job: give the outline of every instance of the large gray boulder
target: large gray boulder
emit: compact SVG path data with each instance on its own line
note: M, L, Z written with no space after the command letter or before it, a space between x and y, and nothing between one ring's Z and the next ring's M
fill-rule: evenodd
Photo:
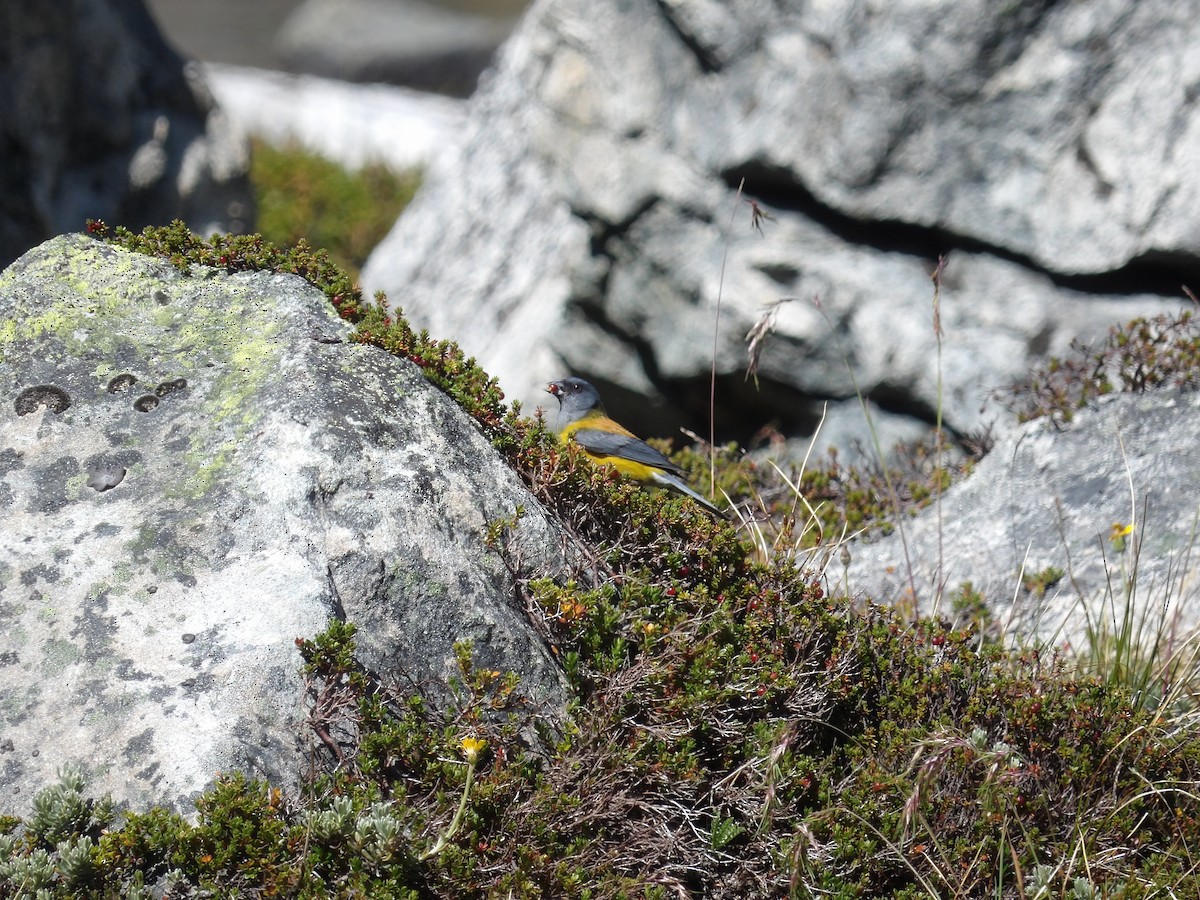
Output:
M1088 632L1114 634L1126 624L1143 639L1169 635L1177 652L1200 622L1200 604L1195 573L1200 503L1200 394L1165 390L1105 397L1060 427L1046 418L1026 424L1003 439L966 480L950 489L940 503L901 523L895 535L851 546L848 568L832 562L826 577L854 593L907 609L954 619L954 597L966 582L983 597L998 622L1009 633L1079 648L1088 645Z
M274 39L274 48L288 69L350 81L387 83L466 97L474 90L479 77L515 24L515 15L485 15L423 0L305 0L285 21Z
M1191 6L1151 0L1135 4L996 4L980 0L885 4L806 3L543 0L532 7L477 95L461 146L431 166L423 189L363 273L367 290L384 289L416 323L460 340L517 397L535 403L544 380L569 370L593 379L636 429L658 434L706 422L718 296L722 313L715 345L717 412L730 436L747 437L771 421L793 436L812 431L825 401L858 417L858 392L899 418L928 427L939 408L952 431L971 431L1000 415L980 408L989 394L1076 339L1095 340L1114 322L1179 307L1182 283L1198 272L1196 234L1200 234L1200 117L1185 87L1200 23ZM745 335L770 302L786 297L760 361L760 390L744 380ZM758 236L736 194L742 182L774 217ZM935 336L931 271L942 254L948 255L940 306L941 346Z
M24 811L33 792L68 762L82 767L93 790L137 806L160 803L183 810L222 771L240 770L293 787L311 762L296 637L312 637L334 617L358 624L361 661L381 678L444 700L457 640L473 640L478 664L522 676L521 690L550 716L564 694L558 668L512 598L518 594L503 561L483 544L487 524L526 507L513 548L531 572L552 573L561 563L561 540L536 503L467 416L412 365L369 346L344 342L350 330L319 292L296 276L194 269L185 275L166 262L70 235L37 247L0 275L0 741L0 813Z
M28 249L56 234L80 230L89 217L137 228L181 218L201 233L249 230L253 224L253 199L247 178L248 146L215 106L199 74L166 45L140 0L81 0L64 4L0 0L0 264L6 265Z

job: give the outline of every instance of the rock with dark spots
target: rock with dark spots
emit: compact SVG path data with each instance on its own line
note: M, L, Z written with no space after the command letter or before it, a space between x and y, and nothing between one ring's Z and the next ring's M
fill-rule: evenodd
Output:
M534 705L552 716L565 695L558 668L511 599L517 594L504 562L483 544L487 523L527 509L514 540L530 571L557 572L559 536L468 417L409 363L347 339L350 330L319 292L296 276L197 269L185 275L169 264L76 235L33 249L0 277L0 602L0 729L13 745L0 766L0 813L23 812L29 797L67 762L82 765L93 789L138 807L160 802L184 811L219 772L239 770L292 787L310 762L297 637L312 637L338 616L357 624L362 661L381 676L417 686L444 701L457 640L472 640L480 665L517 672ZM71 402L18 413L16 401L30 385L60 390ZM139 407L142 388L157 404Z
M243 230L253 225L253 199L248 181L249 147L215 105L196 67L187 64L164 42L141 0L77 0L71 4L6 2L0 2L0 208L0 265L5 265L36 244L56 234L80 230L89 217L137 228L181 218L202 233Z
M89 465L89 474L87 485L97 491L101 492L115 488L124 478L128 469L109 460L97 460Z
M718 433L746 439L770 423L789 435L809 435L831 403L830 433L867 436L857 397L888 413L885 439L943 419L953 432L967 432L1001 415L980 409L988 395L1078 339L1097 341L1113 323L1181 307L1183 282L1200 288L1200 112L1188 87L1200 22L1191 8L1170 2L997 4L980 0L882 4L699 0L695 2L542 0L531 7L473 102L461 146L432 163L421 191L363 271L367 290L384 289L415 323L462 342L514 397L537 404L545 381L570 371L590 378L635 432L670 435L683 423L697 431L709 420L709 368L716 364ZM747 334L772 302L786 298L762 347L758 383L744 379ZM941 255L948 256L937 313L930 275ZM756 198L770 215L756 232L746 197Z
M900 534L851 546L848 571L833 562L825 574L857 595L951 619L956 618L953 600L966 582L981 594L1006 632L1086 647L1088 626L1112 628L1127 620L1139 636L1191 634L1200 619L1194 571L1200 496L1200 394L1163 391L1105 397L1060 428L1046 419L1031 422L1002 439L969 477L946 493L940 504L902 522Z
M24 390L14 401L14 409L18 415L24 415L35 412L42 407L61 413L70 406L70 398L66 393L54 385L38 385Z

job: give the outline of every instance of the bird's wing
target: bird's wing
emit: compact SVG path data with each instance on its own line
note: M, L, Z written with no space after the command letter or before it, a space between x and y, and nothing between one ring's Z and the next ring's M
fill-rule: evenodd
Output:
M590 428L582 428L571 432L571 438L581 445L588 453L598 457L611 456L639 463L672 472L680 472L679 468L661 453L643 441L633 436Z

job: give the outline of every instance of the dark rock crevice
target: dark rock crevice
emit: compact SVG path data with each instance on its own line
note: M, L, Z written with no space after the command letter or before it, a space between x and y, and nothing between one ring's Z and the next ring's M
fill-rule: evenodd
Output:
M1200 289L1200 258L1182 253L1152 252L1140 255L1124 265L1102 273L1076 274L1053 271L1025 255L1004 247L934 226L896 220L863 220L821 202L791 171L764 161L748 161L721 173L722 180L734 190L743 184L743 192L769 209L802 215L847 243L886 253L897 253L917 257L927 262L931 269L939 257L948 257L955 251L989 255L1046 277L1056 287L1085 294L1124 295L1148 294L1181 299L1185 296L1181 286Z

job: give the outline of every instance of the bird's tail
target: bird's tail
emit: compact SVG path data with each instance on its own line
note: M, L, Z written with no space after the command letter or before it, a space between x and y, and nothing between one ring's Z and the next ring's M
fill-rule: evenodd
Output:
M718 508L711 502L693 490L680 479L672 474L661 471L655 471L652 477L655 483L676 491L689 497L711 513L723 519L729 519L728 513Z

